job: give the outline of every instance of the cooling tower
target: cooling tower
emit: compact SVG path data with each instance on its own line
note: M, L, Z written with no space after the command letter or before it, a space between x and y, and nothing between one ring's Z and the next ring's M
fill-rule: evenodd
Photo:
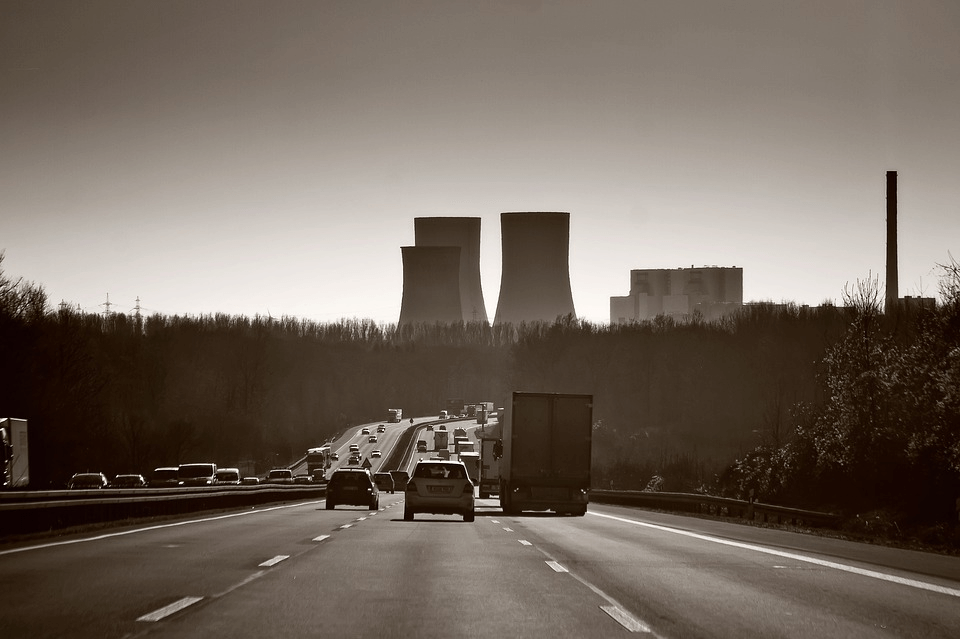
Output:
M429 323L441 322L448 323L456 323L462 321L459 273L461 249L456 246L430 247L401 247L403 266L403 292L399 321L400 325L424 322Z
M568 259L569 247L569 213L549 212L501 213L502 264L501 287L494 323L518 323L524 321L542 321L553 322L557 317L575 313L570 284Z
M456 217L424 217L415 219L415 243L417 247L436 246L460 246L459 285L463 322L477 321L487 323L488 319L485 307L481 285L480 268L480 218Z

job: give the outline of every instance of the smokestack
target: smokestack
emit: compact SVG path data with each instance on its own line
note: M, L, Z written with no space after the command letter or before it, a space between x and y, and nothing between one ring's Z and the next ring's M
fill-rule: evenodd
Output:
M481 285L480 266L480 237L481 219L465 217L424 217L415 219L415 246L456 246L460 248L459 285L463 322L476 321L486 323L488 322Z
M569 212L509 212L501 214L502 268L500 292L495 319L496 324L538 321L554 322L558 316L575 315L569 276Z
M889 313L896 308L899 298L898 288L897 239L897 171L886 171L886 194L887 206L886 229L887 234L886 255L886 283L885 312Z
M459 278L460 248L455 246L433 247L416 247L401 247L403 266L403 291L399 325L419 323L459 323L462 318Z

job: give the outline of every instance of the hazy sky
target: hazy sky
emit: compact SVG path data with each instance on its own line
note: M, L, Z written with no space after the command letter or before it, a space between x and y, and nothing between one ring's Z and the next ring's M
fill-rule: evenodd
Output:
M415 216L482 217L481 273L488 315L494 317L501 280L499 213L507 211L568 211L571 215L570 274L577 315L595 322L609 321L609 297L628 294L630 269L714 265L743 267L744 301L840 302L844 285L876 275L883 286L885 267L885 171L898 170L900 295L937 295L937 265L960 255L960 2L809 1L435 1L22 1L0 0L0 249L5 250L4 271L45 286L53 306L64 300L93 313L108 296L117 311L130 312L138 296L146 312L293 316L320 321L357 317L396 323L402 296L401 246L414 244Z

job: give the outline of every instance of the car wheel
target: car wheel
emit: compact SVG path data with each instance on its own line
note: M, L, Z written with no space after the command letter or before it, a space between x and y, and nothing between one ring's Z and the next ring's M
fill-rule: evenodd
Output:
M404 521L413 521L414 519L414 515L413 511L408 508L405 507L404 512L404 516L403 514Z
M475 520L475 511L471 509L470 511L464 513L463 517L465 522L474 522Z
M326 510L333 510L335 505L333 502L328 499L326 502L325 506Z

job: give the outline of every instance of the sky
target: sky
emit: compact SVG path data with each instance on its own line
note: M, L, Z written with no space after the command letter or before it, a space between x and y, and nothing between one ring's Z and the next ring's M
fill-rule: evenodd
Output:
M609 297L629 294L629 270L713 265L742 267L744 301L842 303L844 288L872 278L885 285L886 171L899 171L899 294L938 296L938 266L960 256L960 3L953 0L659 1L630 0L424 1L0 0L0 242L4 274L43 285L54 308L63 301L86 312L120 311L184 315L290 316L324 323L359 317L394 324L399 316L403 287L401 247L414 245L414 217L481 217L481 282L488 315L494 317L500 287L500 212L563 211L570 213L569 269L576 315L593 323L609 322Z

